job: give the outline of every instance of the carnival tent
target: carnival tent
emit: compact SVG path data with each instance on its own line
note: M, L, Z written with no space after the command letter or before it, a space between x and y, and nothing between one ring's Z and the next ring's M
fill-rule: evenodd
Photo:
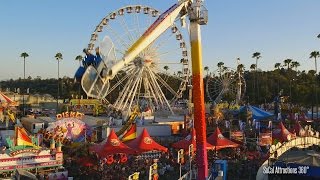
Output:
M3 93L1 91L0 93L0 107L3 106L3 107L10 106L17 106L17 102L14 101Z
M152 139L146 129L144 128L141 134L135 139L127 143L126 144L133 149L139 152L144 152L156 150L159 151L167 152L168 149L165 147L160 145Z
M230 147L232 148L239 147L240 145L236 143L235 143L228 139L223 136L219 128L217 127L213 134L207 138L207 142L208 142L215 147L216 151L217 150Z
M105 157L108 155L116 154L120 153L129 154L134 154L137 152L120 141L112 128L112 130L109 135L107 141L101 143L90 148L90 151L94 151L95 152L101 157Z
M258 120L263 120L271 117L274 116L273 114L263 110L257 107L249 105L245 106L241 106L239 110L239 112L244 112L248 107L248 110L252 112L252 118Z
M304 136L305 135L305 131L300 124L299 121L295 121L295 124L293 128L291 128L290 132L297 135L298 136Z
M188 151L190 145L193 144L193 148L195 152L196 148L196 133L195 128L192 128L192 130L190 134L183 139L173 144L172 143L172 147L179 149L185 149L183 150ZM214 146L210 144L207 141L206 148L207 150L214 149Z
M295 138L295 135L289 132L285 127L282 122L280 122L279 127L279 129L275 129L272 134L273 139L281 142L290 141L290 139Z

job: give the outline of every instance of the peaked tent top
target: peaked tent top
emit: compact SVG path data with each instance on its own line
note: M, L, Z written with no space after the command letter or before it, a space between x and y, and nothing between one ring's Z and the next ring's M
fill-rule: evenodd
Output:
M91 150L96 152L100 157L105 157L108 155L121 153L128 154L135 154L136 152L132 149L119 140L113 129L112 130L110 133L106 142L102 142L101 144L93 146L91 149Z
M213 134L207 138L207 141L217 149L215 150L217 150L230 147L235 148L235 147L239 147L240 145L224 137L221 132L219 128L217 127Z
M294 139L295 135L289 132L285 127L282 122L280 122L279 127L279 129L275 129L272 133L272 135L273 139L277 139L281 141L279 142L290 141L293 137Z
M192 130L190 134L183 139L173 144L172 147L182 149L187 150L189 149L189 145L193 144L193 149L196 150L196 133L195 128L192 128ZM214 146L210 144L207 142L206 148L207 150L212 149L214 149Z
M166 152L167 152L168 149L165 147L161 145L160 145L152 139L146 129L144 128L141 134L135 139L127 143L126 144L130 147L139 152L145 152L155 150Z

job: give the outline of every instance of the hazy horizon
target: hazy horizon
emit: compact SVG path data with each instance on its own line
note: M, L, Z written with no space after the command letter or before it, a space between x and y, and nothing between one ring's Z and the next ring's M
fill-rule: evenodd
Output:
M307 70L314 69L314 60L309 58L311 51L320 51L320 40L316 37L320 32L320 23L316 23L320 16L318 9L320 1L312 0L307 1L291 0L278 1L274 0L259 2L251 0L243 1L207 1L204 2L209 13L209 22L207 26L202 26L203 66L208 66L211 72L217 68L217 63L221 61L230 67L236 67L236 60L239 56L247 71L255 61L252 57L253 52L260 52L262 57L258 63L258 68L265 71L274 69L274 64L289 58L302 64L297 70ZM34 78L40 75L43 79L52 78L57 78L57 64L54 57L57 52L63 53L63 59L60 64L60 77L66 76L72 77L80 64L74 60L77 55L82 55L82 49L87 47L92 32L103 17L121 7L131 4L149 5L163 12L177 1L172 0L164 1L147 0L123 1L114 1L110 2L94 0L90 1L81 0L57 1L36 1L30 2L13 0L1 2L0 11L0 19L3 25L0 30L1 52L0 80L5 80L23 78L23 62L20 56L21 52L27 52L29 56L26 61L26 77L30 76ZM186 32L186 29L179 29Z

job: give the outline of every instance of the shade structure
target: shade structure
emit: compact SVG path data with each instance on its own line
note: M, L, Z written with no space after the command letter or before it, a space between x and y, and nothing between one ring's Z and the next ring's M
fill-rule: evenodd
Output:
M190 145L193 144L193 148L195 152L196 148L196 133L195 128L192 128L192 130L190 134L183 139L173 144L172 143L172 147L179 149L184 149L186 151L188 150ZM214 149L214 146L207 142L206 148L208 149L206 150Z
M240 145L224 137L221 132L219 128L217 127L213 134L207 138L207 140L210 144L214 146L216 150L217 150L230 147L233 148L239 147Z
M131 141L126 143L128 146L137 151L141 153L141 152L154 151L154 150L159 151L167 152L168 149L165 147L161 145L160 145L152 139L146 129L144 128L141 134L135 139Z
M258 121L270 118L270 117L274 116L274 115L257 107L249 105L247 106L242 106L240 107L239 112L242 112L246 110L246 109L252 112L252 118L257 120Z
M128 154L134 154L137 152L120 141L112 128L112 130L109 135L107 141L101 143L101 144L91 147L90 150L95 152L101 157L107 157L107 155L117 154L121 153Z
M295 138L295 135L289 132L285 127L282 122L280 122L279 127L279 129L275 129L272 134L274 140L276 140L282 142L289 141L293 138Z

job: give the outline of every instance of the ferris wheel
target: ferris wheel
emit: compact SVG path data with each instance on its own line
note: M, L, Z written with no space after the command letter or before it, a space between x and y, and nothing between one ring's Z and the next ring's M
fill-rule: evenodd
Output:
M212 76L208 77L206 84L206 88L207 94L211 102L215 104L217 104L223 101L231 102L235 102L237 105L243 99L246 89L246 83L242 73L231 68L227 67L223 67L213 72Z
M90 91L89 96L107 101L115 108L119 110L126 110L131 111L134 106L138 105L144 109L146 108L167 110L173 112L171 106L177 99L182 97L183 92L186 88L189 75L189 64L188 53L185 40L177 25L175 23L157 38L153 41L128 63L124 63L119 68L118 72L112 76L105 87L106 82L101 82L98 88L104 93ZM88 50L92 53L99 48L101 52L107 46L110 51L108 57L111 53L113 58L106 58L103 63L107 66L111 66L116 65L120 61L122 61L127 52L130 51L136 42L148 29L152 28L152 24L160 15L159 11L149 6L139 5L129 5L116 10L110 13L101 20L92 34L88 46ZM106 38L110 41L104 44ZM86 84L91 84L93 83L82 81ZM90 90L95 88L86 88Z

